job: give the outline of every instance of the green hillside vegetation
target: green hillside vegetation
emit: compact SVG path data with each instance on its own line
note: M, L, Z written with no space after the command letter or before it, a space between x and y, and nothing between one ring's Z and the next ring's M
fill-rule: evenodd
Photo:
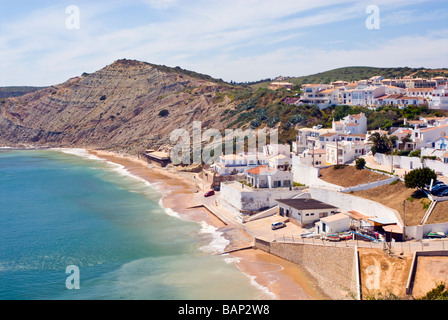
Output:
M405 118L409 120L416 120L421 117L434 116L440 117L448 115L448 111L431 110L426 106L412 106L402 109L392 106L385 106L374 110L359 106L338 105L321 110L316 106L310 105L291 105L284 103L285 98L295 96L296 92L284 90L271 91L265 88L252 89L246 88L238 88L224 94L235 101L236 107L232 109L226 109L221 115L222 121L230 121L228 127L245 129L278 128L280 135L280 143L290 143L296 139L297 129L301 127L311 127L319 125L330 129L334 118L337 121L351 114L365 113L368 120L368 130L374 130L379 129L388 130L392 127L403 127Z
M365 67L360 66L358 67L345 67L306 76L289 78L287 81L297 85L301 85L309 83L312 84L328 84L338 80L350 82L368 79L374 76L381 76L387 79L400 78L411 75L414 77L430 78L440 76L448 76L448 69L434 69L401 67L387 68ZM261 88L267 88L272 79L255 82L247 84L256 89Z

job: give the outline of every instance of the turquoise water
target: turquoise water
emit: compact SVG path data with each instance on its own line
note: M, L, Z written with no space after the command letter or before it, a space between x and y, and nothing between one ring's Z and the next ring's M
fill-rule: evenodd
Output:
M171 300L264 299L266 294L248 276L240 272L228 256L212 255L204 250L216 244L218 234L212 228L193 222L182 220L160 206L161 193L147 183L129 175L120 167L106 162L60 151L29 151L1 150L0 155L0 300L27 299L127 299ZM79 268L79 289L68 290L65 281L71 274L66 273L66 268L73 265Z

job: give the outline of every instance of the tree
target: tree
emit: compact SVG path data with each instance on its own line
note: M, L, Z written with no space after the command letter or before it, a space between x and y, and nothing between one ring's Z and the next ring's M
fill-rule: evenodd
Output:
M411 136L409 133L407 136L403 137L402 138L400 142L400 148L401 150L405 150L408 143L412 143L413 142L411 138Z
M365 168L366 162L364 158L357 158L355 162L355 166L357 170L361 170Z
M414 189L422 189L431 183L431 180L437 181L437 175L435 171L429 168L421 168L419 169L415 169L406 174L405 179L405 185L407 188Z
M378 133L374 133L369 137L368 141L372 143L372 147L371 149L373 154L380 153L387 153L391 151L397 138L398 137L394 136L390 138L386 135L381 135Z

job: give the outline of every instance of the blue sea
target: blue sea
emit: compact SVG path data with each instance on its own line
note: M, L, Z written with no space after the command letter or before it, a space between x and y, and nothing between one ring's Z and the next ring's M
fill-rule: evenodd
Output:
M160 205L161 193L149 183L131 175L117 165L98 159L78 150L22 150L0 149L0 300L194 300L233 300L266 299L266 294L251 278L240 271L230 256L210 254L207 249L217 240L214 228L182 219Z

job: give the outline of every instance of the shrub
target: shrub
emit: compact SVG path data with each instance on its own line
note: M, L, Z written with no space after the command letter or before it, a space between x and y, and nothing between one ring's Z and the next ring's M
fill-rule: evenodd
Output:
M357 170L361 170L365 168L366 162L364 158L357 158L355 162L355 166Z
M164 109L160 111L158 115L160 117L167 117L169 115L169 111L165 109Z
M405 177L405 185L407 188L414 189L422 189L426 186L430 184L432 180L436 181L437 179L437 175L435 171L429 168L423 168L419 169L415 169L409 172Z

